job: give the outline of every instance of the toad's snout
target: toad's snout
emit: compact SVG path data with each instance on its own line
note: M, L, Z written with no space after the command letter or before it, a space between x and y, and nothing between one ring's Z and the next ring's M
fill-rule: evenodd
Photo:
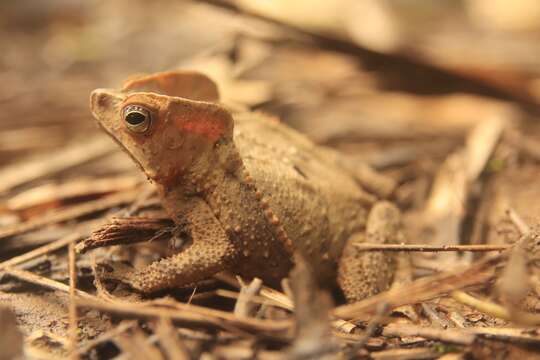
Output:
M104 113L114 109L115 105L123 100L124 96L115 91L111 89L97 89L91 92L90 99L90 105L93 115L98 119L102 117Z

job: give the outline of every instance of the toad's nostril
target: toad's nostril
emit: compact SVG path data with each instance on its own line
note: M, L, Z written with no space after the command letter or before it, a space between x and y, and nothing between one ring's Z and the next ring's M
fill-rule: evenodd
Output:
M110 97L105 93L98 90L96 90L91 93L91 105L94 110L106 108L109 104L109 99Z

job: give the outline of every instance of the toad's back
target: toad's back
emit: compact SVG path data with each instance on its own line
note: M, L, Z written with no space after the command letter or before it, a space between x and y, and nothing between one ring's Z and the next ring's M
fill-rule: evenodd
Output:
M302 135L261 114L248 113L235 115L234 141L246 168L257 188L268 200L270 209L275 213L295 249L299 249L310 261L311 265L327 278L335 276L335 267L347 239L354 233L362 231L365 225L367 209L373 201L371 196L363 191L347 173L332 160L335 155L332 151L315 145Z

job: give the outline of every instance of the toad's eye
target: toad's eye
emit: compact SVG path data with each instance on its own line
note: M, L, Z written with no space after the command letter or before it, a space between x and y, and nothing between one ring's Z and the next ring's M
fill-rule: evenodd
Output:
M143 107L138 105L129 105L124 108L123 113L123 118L127 128L132 131L138 133L143 133L147 131L150 127L151 121L151 116L150 111Z

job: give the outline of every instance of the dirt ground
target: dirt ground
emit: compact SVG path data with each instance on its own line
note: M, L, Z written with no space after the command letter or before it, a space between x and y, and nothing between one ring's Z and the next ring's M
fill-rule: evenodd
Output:
M0 107L0 359L110 358L157 359L493 359L534 358L540 355L540 273L537 259L540 204L540 4L534 0L512 2L472 0L427 2L382 1L234 0L188 1L23 0L0 3ZM101 278L99 268L120 261L139 267L165 255L162 248L174 238L172 222L165 217L151 186L125 153L98 128L89 110L89 94L94 88L117 87L131 75L176 69L195 69L217 81L222 102L234 107L270 113L319 144L336 148L363 167L368 166L392 179L392 186L381 194L403 210L404 240L393 247L364 246L365 251L397 251L402 264L393 288L354 304L345 304L341 296L317 289L301 263L277 290L224 272L194 288L170 290L144 297L123 285ZM99 242L140 244L109 246L81 252Z

